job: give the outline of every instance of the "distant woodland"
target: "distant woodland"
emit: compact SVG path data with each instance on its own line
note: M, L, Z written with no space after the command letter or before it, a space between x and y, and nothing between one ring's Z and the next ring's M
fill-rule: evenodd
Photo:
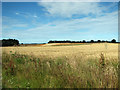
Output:
M94 40L88 41L82 40L84 41L73 41L67 40L61 41L53 40L55 41L51 40L47 43L105 43L103 42L112 43L116 43L116 40L114 39L110 41L106 41L102 40L103 41L99 40L95 41ZM1 45L0 46L18 46L19 45L19 41L15 39L2 39L4 40L0 40Z
M2 46L18 46L19 45L19 41L15 39L2 39L4 40L0 40L1 43L2 41Z
M111 43L116 43L116 40L114 39L110 41L106 41L102 40L103 41L99 40L95 41L94 40L88 41L82 40L84 41L72 41L68 40L64 41L59 41L55 40L53 41L51 40L47 43L105 43L103 42Z

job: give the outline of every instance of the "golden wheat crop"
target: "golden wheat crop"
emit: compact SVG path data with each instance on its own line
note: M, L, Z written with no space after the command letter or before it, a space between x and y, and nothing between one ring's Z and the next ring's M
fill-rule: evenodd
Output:
M3 57L3 71L7 73L7 74L2 75L4 76L4 86L8 87L9 85L6 78L5 78L8 73L7 69L5 68L10 68L11 64L14 66L14 70L10 69L9 73L15 74L13 73L15 72L20 74L16 74L16 78L21 77L20 80L25 80L22 78L26 77L27 78L31 77L38 78L38 77L43 78L47 78L50 74L50 78L44 81L47 82L52 81L47 86L41 86L44 87L59 87L60 84L61 86L61 82L59 82L57 86L55 85L57 81L53 81L55 79L51 79L51 74L56 80L56 76L58 79L64 80L62 81L66 80L67 84L65 83L66 82L62 83L66 87L93 87L97 88L110 87L108 88L114 87L118 87L118 82L117 84L118 78L118 52L119 48L118 44L106 43L99 43L101 44L95 43L97 44L80 44L76 45L60 44L47 44L40 46L41 45L35 46L29 46L7 47L2 47ZM37 82L43 82L44 80L42 79L36 79L35 83L29 87L35 87L35 86ZM33 71L35 75L37 74L38 76L30 75ZM24 73L20 73L19 68L20 70L22 66L22 72ZM72 84L73 82L76 83L75 86ZM44 72L41 77L41 72ZM52 84L53 82L53 86L49 86ZM23 84L21 84L17 86L21 86ZM26 71L28 72L26 75ZM36 87L40 87L38 86L40 85L36 86ZM46 65L45 66L45 67L42 66ZM15 68L16 65L17 68Z
M12 53L18 52L16 53L23 54L37 57L41 57L42 55L43 59L45 57L53 58L60 57L64 57L68 58L68 59L73 62L70 63L72 63L75 61L73 60L79 59L77 58L84 60L82 59L87 60L89 58L100 58L101 53L103 53L106 59L109 60L118 60L118 44L107 43L103 43L99 44L83 44L79 45L65 46L52 46L56 44L48 44L41 46L38 47L34 46L30 47L32 46L18 47L3 47L3 52L11 53L9 52L12 51Z
M103 43L101 44L88 44L84 45L83 43L83 45L63 46L53 46L48 44L48 45L41 46L37 47L34 46L30 47L32 46L18 47L4 47L2 48L3 52L7 52L9 53L10 51L15 52L22 54L32 55L36 56L40 57L38 56L44 55L50 57L54 57L65 56L69 57L70 56L78 56L82 54L84 58L84 56L90 57L89 56L99 57L98 56L102 53L103 53L107 56L106 57L110 58L112 57L117 58L118 56L118 44Z

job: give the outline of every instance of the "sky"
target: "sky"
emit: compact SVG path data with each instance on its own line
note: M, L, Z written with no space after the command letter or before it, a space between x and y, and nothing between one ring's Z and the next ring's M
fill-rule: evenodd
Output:
M3 2L2 5L2 39L7 39L11 38L12 39L16 39L20 41L20 43L46 43L50 40L65 40L78 41L87 40L85 41L94 40L107 40L112 41L110 40L114 39L118 40L118 3L116 2Z

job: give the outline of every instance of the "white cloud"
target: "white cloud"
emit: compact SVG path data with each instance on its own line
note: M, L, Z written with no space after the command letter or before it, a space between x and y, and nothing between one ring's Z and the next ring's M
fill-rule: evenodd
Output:
M101 15L103 10L106 10L106 7L102 8L104 7L102 7L97 3L92 3L88 2L90 3L87 3L83 2L85 3L79 2L81 3L77 2L51 2L53 3L49 2L42 2L38 3L38 5L42 6L46 9L44 9L47 13L46 14L51 16L55 16L68 17L72 17L74 15L87 15L91 14L99 16Z
M89 17L89 16L82 18L76 19L72 19L66 20L68 19L58 20L60 19L52 21L46 24L42 24L42 20L41 22L36 21L37 23L36 27L30 29L24 30L11 30L15 28L9 29L12 32L5 32L4 30L4 36L13 37L25 40L40 40L39 42L40 42L44 39L45 41L51 39L57 39L55 40L62 39L73 39L75 40L80 39L78 40L82 39L80 38L88 40L91 39L99 39L104 38L109 39L116 38L117 40L118 26L118 13L117 11L109 13L102 13L103 10L106 10L110 8L108 7L104 7L106 8L101 7L96 3L57 3L39 3L39 5L41 5L45 7L45 11L46 9L48 13L49 11L50 16L56 16L67 17L71 17L76 14L81 15L87 15L91 13L95 15L97 15L97 17ZM6 17L8 19L3 21L10 22L11 24L11 20L16 25L18 26L16 27L25 26L21 23L18 23L19 25L16 24L17 21L13 19L10 19ZM29 16L30 19L38 17L37 15L33 14L31 15L23 13L24 16ZM28 28L29 26L32 23L29 23ZM37 20L36 18L35 20ZM9 26L11 26L10 24ZM34 41L30 41L32 42Z
M41 2L100 2L102 0L41 0Z
M18 15L20 14L16 12L15 14Z
M47 23L48 24L42 24L40 21L38 25L36 25L37 27L25 30L14 30L14 27L13 30L9 30L12 32L7 31L9 32L4 31L4 36L16 38L21 39L23 38L27 40L32 40L37 38L41 39L42 42L44 38L46 40L53 39L57 39L55 40L62 39L75 39L73 40L82 39L90 40L93 39L102 39L104 38L109 39L116 38L117 40L118 26L118 12L114 12L110 13L107 13L103 16L97 17L95 18L89 17L78 19L74 19L59 21L59 20Z
M2 2L118 2L120 0L2 0Z
M12 17L3 16L2 19L2 30L6 30L17 27L17 28L24 27L28 27L28 24L27 24L16 19L10 18Z
M2 18L0 14L0 40L2 36Z
M120 0L2 0L2 2L119 2Z
M117 39L118 35L117 37L118 29L118 21L117 14L118 16L117 12L113 12L113 13L106 14L106 16L96 17L98 18L92 18L88 17L80 19L74 19L61 21L57 21L51 22L47 24L41 25L35 28L29 29L24 32L24 36L27 36L29 34L30 37L31 35L31 38L39 37L39 38L43 39L47 38L47 40L50 39L68 39L66 38L72 39L76 39L74 40L80 39L80 38L89 40L90 39L101 39L106 37L106 39L110 39L115 38Z
M27 27L29 25L27 24L15 24L17 25L12 25L12 29L14 27L19 27L17 28L22 27Z
M22 12L18 11L20 12L16 12L15 14L20 16L21 17L35 19L33 18L37 18L39 17L35 14L34 13Z
M67 39L74 40L79 40L83 39L88 40L94 39L95 40L101 39L105 40L111 40L113 38L117 39L118 31L118 23L117 12L113 12L113 13L106 14L106 16L103 16L95 18L88 17L80 19L75 19L60 21L54 21L47 24L43 24L39 23L37 26L37 27L25 30L9 30L12 32L5 32L5 34L4 36L15 38L17 38L21 40L22 42L22 38L25 42L31 42L35 41L40 43L41 42L45 42L51 39L52 40L62 40L60 39L67 40Z
M39 17L37 15L33 15L34 19L35 18Z

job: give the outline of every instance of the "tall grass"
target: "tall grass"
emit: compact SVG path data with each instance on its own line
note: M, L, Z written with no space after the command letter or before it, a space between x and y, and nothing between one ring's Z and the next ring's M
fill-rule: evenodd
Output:
M43 57L42 56L38 58L32 56L15 53L10 52L10 54L8 54L4 52L2 58L2 68L3 78L2 82L3 88L117 88L118 86L118 64L117 60L107 60L104 56L104 54L102 54L101 53L100 58L90 58L87 60L82 60L82 58L78 58L71 62L70 62L69 58L65 57L59 57L55 58Z

